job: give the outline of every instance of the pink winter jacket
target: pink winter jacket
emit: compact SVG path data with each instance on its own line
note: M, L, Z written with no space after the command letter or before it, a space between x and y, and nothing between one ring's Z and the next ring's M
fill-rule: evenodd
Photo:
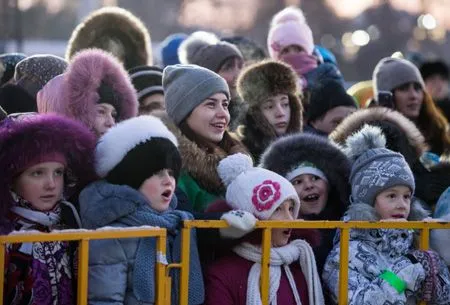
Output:
M241 257L234 253L231 254L218 260L207 267L205 278L206 285L205 290L206 295L204 305L245 305L246 301L247 285L248 275L252 266L254 263ZM290 266L303 305L309 305L307 286L306 280L298 263L293 263ZM295 300L287 278L285 273L282 268L282 274L276 303L286 305L295 304Z

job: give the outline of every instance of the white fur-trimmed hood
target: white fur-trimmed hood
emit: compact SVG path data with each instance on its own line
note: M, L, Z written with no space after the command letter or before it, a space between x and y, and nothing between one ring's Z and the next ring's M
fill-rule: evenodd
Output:
M95 168L96 172L100 177L104 178L126 155L130 151L139 144L148 141L153 138L166 138L172 142L178 148L178 143L176 137L168 129L160 119L150 115L146 115L129 119L121 122L107 131L98 141L95 153Z

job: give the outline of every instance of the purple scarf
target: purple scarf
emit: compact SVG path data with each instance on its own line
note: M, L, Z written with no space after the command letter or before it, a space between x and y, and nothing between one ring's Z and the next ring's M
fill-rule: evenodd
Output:
M307 88L307 82L305 76L305 74L317 68L318 66L318 62L316 57L303 52L302 53L292 54L288 54L280 56L280 60L290 65L295 72L296 72L298 76L301 80L301 88Z

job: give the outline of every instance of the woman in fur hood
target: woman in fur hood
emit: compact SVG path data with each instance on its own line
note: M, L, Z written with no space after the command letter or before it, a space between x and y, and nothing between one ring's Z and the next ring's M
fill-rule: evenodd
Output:
M429 149L424 137L415 124L400 113L396 111L380 107L376 108L361 109L344 119L341 123L329 136L332 141L343 145L348 137L359 130L366 124L380 127L383 131L387 142L386 147L402 154L413 172L416 183L416 197L422 200L431 207L435 205L440 196L450 184L450 163L446 162L442 162L427 168L421 161L421 158Z
M74 30L71 35L66 52L65 57L67 61L71 61L75 54L82 50L92 48L98 48L106 51L114 55L124 66L126 70L143 65L153 65L151 41L148 30L142 21L129 11L125 9L117 7L103 7L93 12L82 21Z
M178 183L178 187L186 194L195 212L203 212L210 203L224 196L225 188L216 171L218 162L229 155L239 152L247 153L245 147L237 140L233 138L227 130L230 120L230 115L228 110L230 95L227 83L222 77L208 69L195 65L180 65L167 66L163 73L163 86L165 93L166 110L171 122L165 122L178 139L180 152L182 157L182 169Z
M281 138L272 143L266 150L261 158L260 166L280 174L293 184L302 203L299 218L310 220L340 220L347 208L350 191L348 180L351 166L349 160L340 149L321 136L302 133ZM333 245L333 239L336 230L319 230L320 240L313 247L319 272L321 272L327 256Z
M450 276L447 268L437 253L431 250L415 250L414 245L414 231L402 229L355 229L350 232L348 299L348 304L373 304L375 299L377 304L414 304L422 300L430 304L447 304L450 297ZM394 221L422 220L427 216L426 212L414 198L415 184L412 172L402 155L386 148L386 140L380 128L367 125L346 140L344 150L353 163L350 176L351 190L350 205L344 218L346 220L381 221L385 220ZM336 302L339 291L340 242L338 242L329 255L324 268L323 279L332 299Z
M38 113L45 113L52 112L62 114L80 121L99 137L116 123L127 119L136 116L138 112L138 102L136 92L127 74L122 65L114 56L100 49L90 49L79 52L71 61L65 73L54 78L37 94Z
M299 97L300 93L294 71L286 64L276 61L269 60L251 65L244 70L239 77L238 82L238 93L247 105L247 111L243 120L242 125L238 128L237 133L241 140L249 150L255 160L259 161L260 156L267 147L277 138L284 135L302 131L302 104Z

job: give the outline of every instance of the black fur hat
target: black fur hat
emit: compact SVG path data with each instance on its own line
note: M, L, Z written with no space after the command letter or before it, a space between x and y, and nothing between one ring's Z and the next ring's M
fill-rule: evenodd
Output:
M275 172L285 177L290 172L302 163L307 162L313 163L318 169L324 173L328 181L329 187L329 198L335 198L339 200L341 206L330 206L327 204L326 210L334 210L335 212L328 215L339 218L346 210L350 193L349 177L351 168L351 163L344 153L335 145L330 142L325 138L311 134L305 133L292 135L280 138L271 144L266 150L261 157L260 166Z
M73 31L69 41L65 57L68 62L79 50L90 48L97 48L102 49L111 53L115 56L123 63L126 70L143 65L152 65L153 61L150 35L146 27L143 22L129 11L118 7L104 7L93 12L80 23Z

